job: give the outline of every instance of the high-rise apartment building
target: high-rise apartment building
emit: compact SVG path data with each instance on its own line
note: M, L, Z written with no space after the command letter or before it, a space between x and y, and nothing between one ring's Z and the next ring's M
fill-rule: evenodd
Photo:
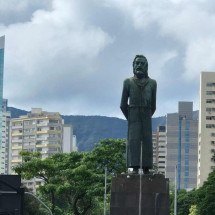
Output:
M203 185L203 184L207 179L209 173L215 169L215 162L213 158L212 158L215 152L215 72L203 72L201 73L200 82L200 97L199 120L199 140L198 153L198 171L197 186L199 187Z
M163 174L165 174L166 155L166 131L165 126L158 126L157 131L153 132L153 161L154 167L156 172Z
M9 172L9 147L10 129L10 124L11 114L8 110L7 112L7 100L5 99L3 99L2 108L2 137L1 154L0 172L0 174L8 174Z
M159 126L157 130L157 162L158 172L164 174L165 176L166 159L166 127L164 126Z
M152 138L153 152L153 168L156 169L157 169L157 147L158 149L157 142L157 132L155 131L154 130L152 134Z
M10 150L11 148L10 155L10 170L14 166L22 162L21 156L19 155L20 151L27 150L25 151L40 152L43 159L53 154L58 152L62 152L63 132L63 120L59 113L46 112L39 108L33 108L31 112L27 115L12 119L11 122L11 134L10 145L11 143Z
M0 153L1 155L2 145L2 108L3 92L3 81L4 65L4 52L5 40L5 36L1 36L3 37L0 37ZM0 158L0 163L4 162L3 161L3 159L1 156Z
M170 179L173 184L175 180L175 174L176 166L177 164L177 185L178 189L192 189L196 187L197 177L197 171L198 149L198 120L193 118L193 102L179 102L178 109L178 113L167 114L166 131L166 139L167 137L166 144L167 142L166 149L166 169L165 176Z

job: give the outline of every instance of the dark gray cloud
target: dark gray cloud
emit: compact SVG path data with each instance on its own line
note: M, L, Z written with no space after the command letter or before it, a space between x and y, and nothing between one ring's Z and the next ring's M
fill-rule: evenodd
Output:
M208 70L213 71L215 67L215 34L214 30L215 24L214 16L211 10L215 5L208 0L202 1L188 2L184 0L174 0L154 2L129 0L125 1L113 0L78 0L63 0L35 1L25 0L17 2L12 0L8 1L0 0L0 34L6 36L5 59L4 96L8 98L11 105L28 110L32 107L40 107L49 111L58 111L64 114L102 115L123 117L119 109L122 85L123 80L132 75L132 62L135 55L140 53L145 55L149 62L149 75L158 81L158 98L156 116L164 115L169 112L176 112L178 101L194 101L194 108L198 109L199 77L202 70ZM13 4L18 4L16 10Z

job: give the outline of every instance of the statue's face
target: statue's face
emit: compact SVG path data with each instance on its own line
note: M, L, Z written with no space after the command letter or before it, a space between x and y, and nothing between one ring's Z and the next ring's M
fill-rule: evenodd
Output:
M139 79L148 77L148 73L147 72L148 68L147 61L146 62L144 58L136 58L134 62L133 69L134 69L134 73Z

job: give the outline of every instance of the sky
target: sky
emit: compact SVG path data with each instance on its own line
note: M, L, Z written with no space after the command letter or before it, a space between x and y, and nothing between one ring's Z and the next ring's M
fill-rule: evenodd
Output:
M177 112L178 106L178 101L193 101L195 111L199 109L199 84L201 71L215 71L215 1L207 0L125 0L43 0L6 0L0 0L0 36L5 35L4 89L3 94L10 106L26 110L39 107L47 111L59 112L64 115L97 115L124 118L119 108L123 83L124 79L133 76L132 62L136 54L143 54L149 60L149 76L157 81L157 109L153 117L163 116L169 113Z

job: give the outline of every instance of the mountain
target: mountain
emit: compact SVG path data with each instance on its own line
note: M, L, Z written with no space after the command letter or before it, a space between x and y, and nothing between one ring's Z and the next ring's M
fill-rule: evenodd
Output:
M88 151L92 149L96 143L98 143L101 139L110 138L127 138L127 121L125 120L114 117L98 116L85 116L61 115L64 120L65 124L70 124L73 126L74 132L77 138L77 144L80 151ZM18 109L10 106L7 110L11 112L11 118L16 118L22 115L27 115L28 111ZM156 130L157 126L161 125L165 125L166 121L166 117L164 116L162 117L157 117L152 119L152 124L153 130Z

